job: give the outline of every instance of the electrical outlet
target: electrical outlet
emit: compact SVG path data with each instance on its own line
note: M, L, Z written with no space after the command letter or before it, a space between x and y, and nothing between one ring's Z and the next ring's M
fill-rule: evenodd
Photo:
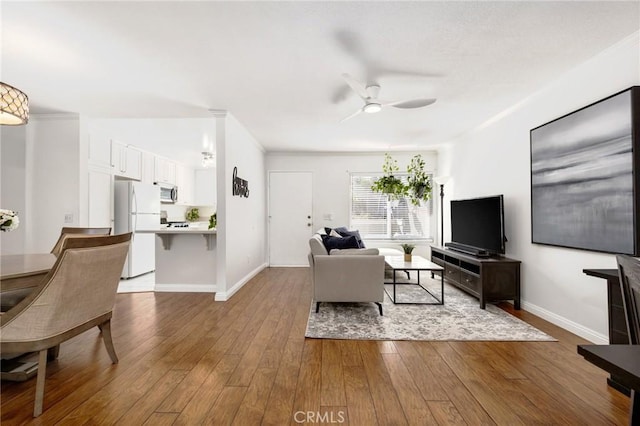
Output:
M71 213L67 213L66 215L65 213L64 222L66 224L72 224L73 222L73 214Z

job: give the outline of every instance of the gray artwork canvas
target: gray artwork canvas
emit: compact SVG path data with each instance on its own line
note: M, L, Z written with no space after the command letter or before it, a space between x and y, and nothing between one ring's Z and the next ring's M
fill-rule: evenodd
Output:
M538 243L615 253L634 254L634 214L631 92L628 90L531 131L532 228L532 242Z

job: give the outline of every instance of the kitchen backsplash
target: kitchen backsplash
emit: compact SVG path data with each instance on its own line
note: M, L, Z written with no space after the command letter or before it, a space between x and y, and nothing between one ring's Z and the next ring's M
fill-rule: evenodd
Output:
M169 205L163 204L161 209L167 211L167 220L172 222L179 221L186 221L185 216L187 210L192 207L196 207L199 209L199 213L201 220L208 220L211 215L216 212L215 206L193 206L173 205Z

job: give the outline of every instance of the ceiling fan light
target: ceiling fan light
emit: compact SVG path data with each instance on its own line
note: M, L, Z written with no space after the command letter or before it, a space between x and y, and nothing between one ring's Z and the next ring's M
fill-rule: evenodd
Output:
M27 123L29 118L29 113L28 98L26 94L18 89L0 81L0 125L22 125Z
M371 102L373 103L368 103L364 106L363 110L367 113L375 113L379 112L382 108L382 105L378 103L375 103Z

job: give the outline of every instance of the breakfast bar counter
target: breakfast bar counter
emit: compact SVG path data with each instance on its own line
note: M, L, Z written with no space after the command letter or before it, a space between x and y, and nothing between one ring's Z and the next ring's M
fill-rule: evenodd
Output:
M216 248L216 230L204 227L191 226L189 227L169 227L151 231L142 231L156 234L155 255L156 268L155 273L155 291L188 292L216 292L216 265L217 261Z

